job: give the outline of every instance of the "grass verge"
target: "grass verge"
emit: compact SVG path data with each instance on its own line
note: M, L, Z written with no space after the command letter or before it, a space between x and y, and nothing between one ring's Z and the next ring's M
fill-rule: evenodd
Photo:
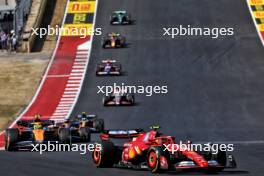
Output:
M1 67L0 72L0 130L2 130L11 122L15 119L19 112L20 112L25 108L32 98L35 93L48 62L50 57L49 54L38 53L40 54L19 54L4 56L0 56L0 63Z

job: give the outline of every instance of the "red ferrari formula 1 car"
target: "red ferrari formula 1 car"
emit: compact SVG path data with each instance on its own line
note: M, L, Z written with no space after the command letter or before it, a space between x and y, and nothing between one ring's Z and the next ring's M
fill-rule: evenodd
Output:
M203 152L187 150L180 150L172 152L171 150L167 150L164 146L177 145L174 141L174 137L170 136L165 136L159 133L156 128L152 128L152 130L148 132L143 132L143 130L111 130L105 131L105 133L101 135L101 146L100 150L94 150L92 157L94 162L97 167L122 167L140 169L147 168L153 173L164 171L171 171L189 169L200 170L214 173L222 170L225 168L236 168L236 163L232 155L227 156L226 152L218 152L217 154L213 154L213 152ZM120 144L121 138L127 141Z

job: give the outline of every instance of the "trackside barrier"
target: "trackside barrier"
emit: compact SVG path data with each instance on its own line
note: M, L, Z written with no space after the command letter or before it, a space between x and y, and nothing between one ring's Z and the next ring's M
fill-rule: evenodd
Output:
M33 0L32 3L31 11L29 15L28 20L24 29L24 31L22 37L23 40L22 45L22 50L24 51L31 52L32 47L34 44L34 43L36 36L31 34L32 32L32 28L36 29L37 28L39 27L44 15L47 3L48 0Z

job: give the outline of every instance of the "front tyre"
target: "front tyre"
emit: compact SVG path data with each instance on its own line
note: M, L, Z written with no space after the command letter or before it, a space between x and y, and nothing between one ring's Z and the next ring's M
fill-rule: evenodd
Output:
M18 143L19 134L19 130L17 129L7 129L5 133L5 150L10 151L16 151L16 147L15 149L14 145L17 141Z
M59 140L60 142L65 143L70 143L71 141L71 133L69 128L62 128L60 129L59 130L59 134L58 132Z
M83 142L90 142L91 136L91 132L89 127L81 127L79 131L80 137Z
M126 100L130 102L132 104L130 105L134 105L135 100L134 95L131 94L127 94L126 96Z
M102 102L103 106L107 106L110 99L110 97L108 96L104 96L102 100Z
M104 130L104 120L102 119L96 119L93 124L94 128L99 132L103 132Z
M153 173L158 173L169 169L169 153L163 150L164 147L158 146L160 147L152 147L148 150L147 157L147 163L149 170Z

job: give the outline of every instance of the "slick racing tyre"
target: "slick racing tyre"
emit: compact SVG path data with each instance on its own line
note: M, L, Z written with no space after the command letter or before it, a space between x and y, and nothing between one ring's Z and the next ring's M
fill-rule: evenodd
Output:
M13 147L16 142L18 142L19 137L19 133L18 129L7 129L5 133L5 150L10 151L16 151L16 148Z
M110 17L110 24L113 25L114 23L114 22L118 21L118 18L114 17L115 18Z
M227 163L227 156L225 151L220 151L216 154L212 154L212 159L217 161L220 165L225 167Z
M71 142L71 138L70 129L66 128L63 128L59 129L59 134L58 132L59 140L60 142L65 143L70 143Z
M83 142L90 142L91 135L90 128L88 127L81 127L79 131L80 137Z
M209 160L213 160L217 161L217 163L221 166L223 167L213 168L210 169L206 172L211 173L216 173L222 171L223 171L226 166L227 162L227 156L225 151L218 151L218 153L217 154L213 154L211 151L209 155L207 155L206 159Z
M102 102L104 106L107 106L107 104L110 99L110 97L108 96L104 96Z
M101 144L101 150L94 150L92 154L93 162L95 163L96 167L102 168L107 167L112 167L114 164L116 160L115 157L116 152L114 144L110 141L101 141L100 146Z
M133 105L134 105L134 95L128 94L126 96L126 100L132 103L130 104Z
M104 48L104 49L111 45L111 41L107 39L106 39L104 40L103 40L102 44L102 48Z
M104 120L102 119L96 119L95 121L94 119L93 126L98 132L103 132L104 130Z
M219 172L223 170L227 163L227 156L225 151L218 151L218 153L216 154L212 154L212 158L210 159L217 161L222 167L223 165L223 167L215 169L213 172Z
M147 163L149 170L153 173L159 173L161 172L169 169L169 153L166 151L164 151L164 147L159 146L157 147L152 147L148 150L147 157ZM162 168L162 162L166 162L168 162L164 165L166 165L166 168ZM162 161L162 157L163 157L163 161Z
M115 43L116 41L116 46L124 47L123 46L123 44L120 39L116 39Z

